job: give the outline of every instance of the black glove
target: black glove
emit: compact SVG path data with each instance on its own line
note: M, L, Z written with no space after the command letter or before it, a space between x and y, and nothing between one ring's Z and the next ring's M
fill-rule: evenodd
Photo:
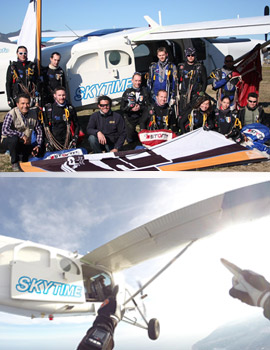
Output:
M71 140L70 144L70 148L76 148L77 146L78 137L77 136L73 136L75 137Z
M117 304L116 296L118 292L119 288L117 284L113 289L112 291L112 295L110 296L106 299L104 301L100 307L98 311L98 315L101 316L111 317L119 322L122 317L121 314L120 308Z
M86 334L78 346L77 350L112 350L114 346L114 342L113 338L114 330L119 320L120 320L117 306L116 295L118 291L118 286L116 286L113 291L113 295L107 298L100 307L98 311L98 315L95 320L92 327L88 330Z
M225 78L226 81L228 82L232 77L231 73L230 75L229 73Z
M46 148L46 152L51 152L55 149L53 147L50 143L46 143L46 147L45 145Z
M16 104L13 98L10 98L8 101L9 106L11 109L15 107L16 105Z

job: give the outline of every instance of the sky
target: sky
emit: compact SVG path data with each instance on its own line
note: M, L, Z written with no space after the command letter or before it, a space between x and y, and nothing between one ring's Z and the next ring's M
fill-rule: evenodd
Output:
M24 177L0 175L0 189L2 198L0 212L0 234L29 240L84 254L118 236L159 216L193 203L228 190L270 179L269 173L221 173L187 173L176 174L169 178L104 178ZM120 323L115 332L116 350L153 349L190 350L193 343L206 336L222 324L241 318L255 315L263 319L262 309L249 307L229 297L228 291L231 286L231 274L220 264L220 257L225 258L237 264L242 268L248 268L261 273L270 280L269 232L261 227L269 227L269 215L266 219L258 220L197 242L161 276L144 291L149 295L145 300L148 318L157 317L161 323L161 337L155 342L148 340L146 331ZM30 319L0 312L0 337L1 347L6 350L25 349L74 350L93 320L92 316L48 319ZM139 279L143 284L148 280L175 255L176 250L167 254L140 264L124 272L123 276L117 276L119 280L123 277L135 289Z
M188 1L183 1L167 0L166 2L159 0L153 1L137 0L136 3L128 3L123 0L117 0L113 2L108 0L101 1L89 0L68 0L64 1L44 0L42 6L42 26L43 30L68 30L66 24L73 30L84 29L96 29L118 27L138 27L147 25L143 17L144 15L148 15L158 23L158 11L162 12L162 24L164 25L195 22L235 18L239 15L241 17L250 17L263 15L265 6L268 2L261 0L257 0L256 4L249 0L227 0L223 6L215 0L206 0L202 1L194 0L192 4ZM29 3L27 0L14 0L11 2L5 1L1 1L0 32L7 33L19 30L22 24L25 13Z

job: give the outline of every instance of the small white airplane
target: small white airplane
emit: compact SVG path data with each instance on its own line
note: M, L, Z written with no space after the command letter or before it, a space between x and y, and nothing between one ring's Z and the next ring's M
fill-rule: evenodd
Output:
M60 65L65 70L69 87L69 96L71 104L78 109L96 108L97 104L97 98L101 95L108 95L114 100L119 101L125 89L131 86L131 79L134 72L147 73L150 63L156 60L156 51L158 47L165 46L168 50L170 60L177 64L183 61L183 52L186 47L194 46L197 51L197 58L205 64L208 73L224 65L224 55L231 54L235 59L251 50L258 42L263 43L263 41L233 38L230 36L241 35L264 34L270 32L270 16L265 16L224 20L165 26L152 20L149 16L144 16L150 27L127 29L123 28L99 30L89 30L87 34L78 38L75 30L73 36L75 40L46 48L42 49L42 65L46 66L49 62L49 58L52 52L56 51L60 53L62 57ZM0 43L0 111L8 110L7 98L5 92L5 81L6 71L10 60L16 60L16 45ZM59 38L55 32L56 40L61 40L61 34ZM227 39L217 38L225 35ZM62 38L64 42L66 33Z
M99 305L112 291L115 286L114 273L129 268L143 261L153 258L182 245L187 245L168 264L132 295L127 291L123 285L119 285L119 302L121 306L123 316L122 320L128 323L148 330L149 339L157 339L159 332L159 324L157 319L152 319L148 322L135 301L135 297L139 294L179 257L197 240L227 228L264 217L270 218L270 199L269 195L270 181L266 181L227 192L196 203L167 214L145 224L111 241L83 256L57 248L0 235L0 311L32 317L47 317L52 320L54 316L68 316L86 314L95 314ZM140 323L126 316L132 304L140 313L146 325Z

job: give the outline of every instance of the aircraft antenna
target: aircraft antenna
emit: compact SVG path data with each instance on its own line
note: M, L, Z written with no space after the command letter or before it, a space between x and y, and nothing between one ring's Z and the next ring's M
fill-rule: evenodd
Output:
M75 32L67 25L65 24L66 27L74 34L79 38L81 37Z

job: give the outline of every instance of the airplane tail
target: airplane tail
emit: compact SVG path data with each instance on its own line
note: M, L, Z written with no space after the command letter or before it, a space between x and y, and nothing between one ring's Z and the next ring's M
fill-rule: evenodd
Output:
M150 17L147 15L145 15L144 18L147 22L150 27L152 28L156 28L160 26L159 24Z

